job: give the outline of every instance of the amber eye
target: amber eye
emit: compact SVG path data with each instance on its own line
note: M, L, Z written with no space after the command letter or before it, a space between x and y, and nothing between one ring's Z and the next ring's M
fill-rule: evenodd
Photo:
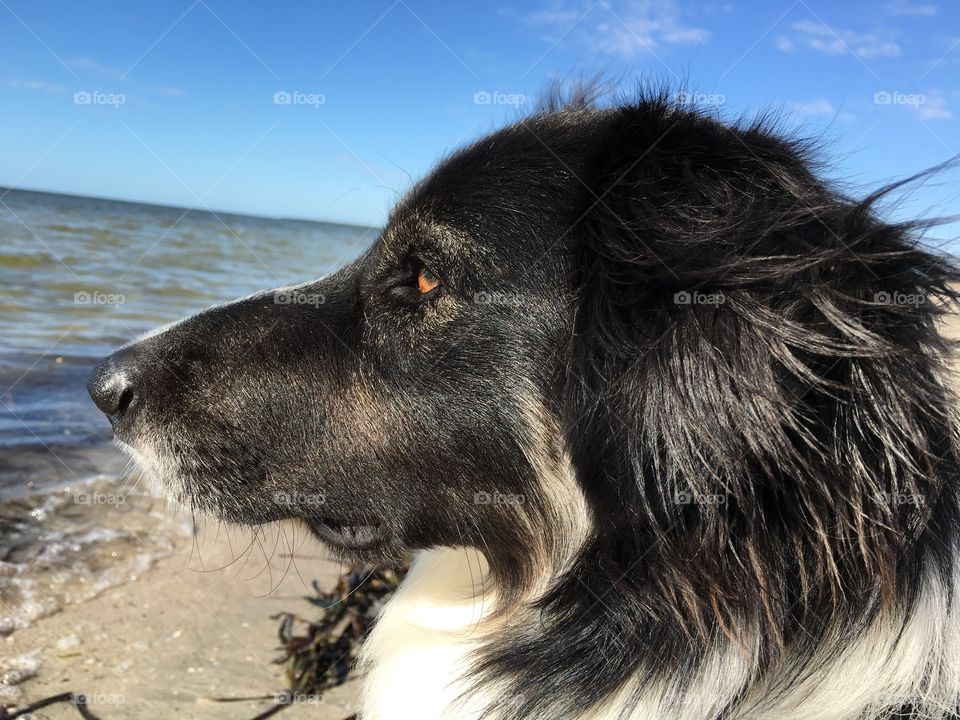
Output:
M423 295L430 293L440 285L440 279L430 269L425 266L421 266L417 276L417 284L419 292Z

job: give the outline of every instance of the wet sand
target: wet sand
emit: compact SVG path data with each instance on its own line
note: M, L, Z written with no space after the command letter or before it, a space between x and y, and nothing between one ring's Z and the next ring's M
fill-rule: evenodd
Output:
M305 540L295 552L296 569L288 563L289 551L284 542L293 543L293 528L285 528L285 539L274 529L264 531L263 548L251 543L250 531L218 529L212 523L195 539L186 534L175 539L173 551L133 582L104 591L94 599L72 605L0 640L0 657L40 661L36 674L18 685L24 703L66 691L85 692L90 709L105 720L141 720L176 717L220 720L252 718L270 706L272 699L219 703L213 698L271 696L285 688L282 667L271 662L278 656L275 613L289 610L310 617L315 610L303 599L311 578L332 587L340 565L323 557L313 540ZM319 698L309 698L284 710L279 717L340 720L352 714L356 683L351 681ZM80 716L72 706L63 703L34 713L34 719L75 720ZM297 543L304 539L298 530Z

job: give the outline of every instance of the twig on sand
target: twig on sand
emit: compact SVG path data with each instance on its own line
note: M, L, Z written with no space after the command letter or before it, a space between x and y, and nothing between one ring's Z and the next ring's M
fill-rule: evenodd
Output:
M76 708L81 717L85 720L102 720L87 708L85 695L81 693L65 692L9 710L0 706L0 720L13 720L48 706L64 702L71 702Z

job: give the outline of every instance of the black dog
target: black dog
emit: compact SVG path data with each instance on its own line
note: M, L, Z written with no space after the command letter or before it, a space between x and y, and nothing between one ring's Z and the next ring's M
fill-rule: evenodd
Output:
M420 550L405 584L383 614L365 650L367 720L400 718L838 720L952 716L960 699L960 609L958 605L958 446L946 369L948 347L936 324L956 298L954 264L916 243L923 224L890 224L873 210L886 190L859 201L846 198L814 175L809 150L763 123L735 126L650 94L615 107L551 100L539 112L448 157L397 206L379 240L359 260L326 279L217 306L125 347L101 363L88 386L121 441L174 497L238 524L300 518L326 543L364 560L393 561Z

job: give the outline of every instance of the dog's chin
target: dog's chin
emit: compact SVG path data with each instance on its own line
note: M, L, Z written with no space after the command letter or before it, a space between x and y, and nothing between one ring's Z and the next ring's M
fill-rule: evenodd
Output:
M356 552L364 552L373 551L380 546L384 545L387 537L384 525L380 523L368 524L357 524L332 517L312 517L305 520L316 536L326 543L347 551Z
M399 540L400 535L395 530L391 531L385 522L361 523L329 517L316 516L303 519L312 534L325 546L335 552L337 556L348 562L386 566L399 565L407 561L413 549Z

